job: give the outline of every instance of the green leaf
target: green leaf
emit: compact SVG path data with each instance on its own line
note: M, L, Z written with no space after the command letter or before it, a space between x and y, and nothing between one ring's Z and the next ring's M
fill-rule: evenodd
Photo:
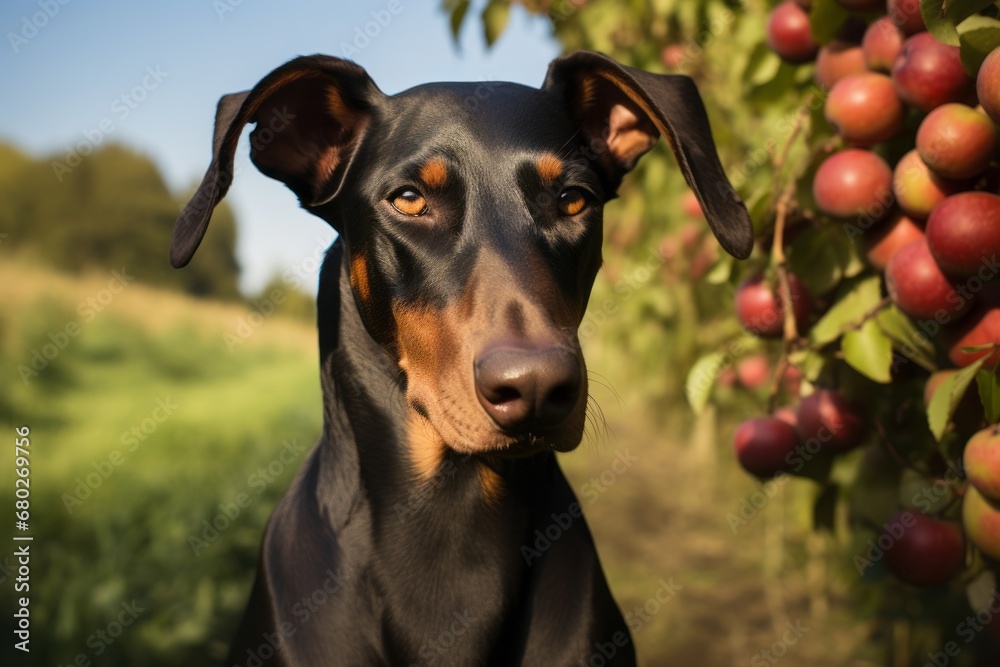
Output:
M774 77L765 83L754 87L746 94L746 99L753 104L764 106L776 103L788 94L795 86L795 77L798 67L782 61Z
M446 8L450 5L450 12L449 23L452 36L456 43L458 42L460 31L471 3L470 0L458 0L446 4Z
M714 352L698 359L689 372L685 386L685 394L695 414L700 414L706 406L714 384L725 363L726 356L724 352Z
M793 352L789 356L789 361L800 370L805 378L811 383L815 383L822 373L826 365L827 361L826 357L813 350L807 348Z
M841 289L841 297L814 326L808 335L814 344L823 345L838 339L847 327L860 321L867 314L875 308L881 300L881 278L877 276L870 276L848 285Z
M935 355L935 348L928 338L918 330L909 318L893 304L879 312L875 319L882 331L891 339L897 351L927 370L932 371L936 370Z
M985 369L981 369L976 375L976 379L978 387L979 396L985 411L986 418L991 423L995 423L1000 422L1000 382L995 371Z
M742 75L743 82L750 87L760 86L772 80L777 73L781 65L781 59L762 41L752 50Z
M846 20L850 17L851 13L836 0L818 0L813 2L810 17L811 28L815 41L821 44L825 44L831 40Z
M510 14L510 7L504 0L490 0L482 14L482 18L486 43L488 47L492 46L503 32L507 25Z
M943 2L939 0L920 0L920 12L929 32L940 42L953 46L959 46L959 35L956 26L968 17L993 4L993 0L952 0Z
M887 384L892 380L891 371L893 358L892 353L892 342L883 332L877 323L873 319L867 321L860 329L850 331L844 334L842 342L842 351L846 362L862 374L876 382Z
M944 435L948 424L956 409L958 404L983 364L984 359L979 359L941 382L931 399L927 411L929 427L936 440L940 441Z
M731 275L735 260L736 259L724 252L720 259L705 276L704 281L710 284L723 284L727 282Z
M790 249L788 259L790 269L805 285L811 295L820 296L828 292L839 284L844 275L844 270L851 260L850 242L840 230L830 225L806 230L798 235Z
M969 75L974 77L986 56L1000 44L1000 22L995 18L978 15L973 15L961 22L957 27L960 50L960 55L964 68Z
M755 232L757 232L769 225L771 217L773 213L773 188L769 184L755 192L746 202L747 208L752 220Z

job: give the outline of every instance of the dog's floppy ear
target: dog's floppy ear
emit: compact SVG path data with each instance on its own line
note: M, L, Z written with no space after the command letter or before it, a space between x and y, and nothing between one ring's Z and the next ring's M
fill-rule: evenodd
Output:
M255 123L256 127L251 134L251 159L261 172L288 185L307 209L327 202L335 197L368 124L372 101L380 92L363 69L351 62L328 56L309 56L295 59L271 72L250 91L224 96L218 103L213 142L212 161L199 187L176 221L170 249L170 262L177 269L189 262L205 234L214 208L229 189L234 176L234 158L240 134L247 123Z
M692 80L687 76L654 74L621 65L603 54L581 51L552 61L543 88L561 98L572 117L579 123L583 137L612 186L616 188L624 174L634 166L638 158L654 147L661 134L667 139L690 187L695 193L710 226L724 249L737 258L748 258L753 246L753 229L747 210L727 179L717 155L704 105Z

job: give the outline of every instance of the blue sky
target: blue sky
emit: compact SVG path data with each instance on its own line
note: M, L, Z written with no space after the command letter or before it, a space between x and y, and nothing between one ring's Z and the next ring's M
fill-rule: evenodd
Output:
M120 141L150 156L159 166L172 189L179 191L198 181L208 164L215 103L222 94L247 89L274 67L299 54L321 53L342 56L345 45L358 49L349 56L366 68L380 88L390 94L427 81L469 81L506 80L539 85L549 61L560 52L545 17L531 17L516 7L505 35L487 52L478 18L479 6L471 10L461 35L461 49L455 49L438 0L399 0L400 10L366 42L357 37L376 17L387 18L390 0L329 1L309 0L175 0L164 2L61 0L4 0L0 5L0 86L4 99L0 112L0 138L37 155L64 154L78 143ZM248 161L245 141L239 152L239 173L228 198L239 219L238 255L243 268L242 288L255 292L273 273L310 268L310 258L334 236L326 223L298 209L294 196L281 184L259 174Z

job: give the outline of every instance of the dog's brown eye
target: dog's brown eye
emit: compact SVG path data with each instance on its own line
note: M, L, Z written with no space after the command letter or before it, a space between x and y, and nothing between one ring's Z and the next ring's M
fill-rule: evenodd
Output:
M405 215L412 216L419 216L425 213L427 209L427 204L425 198L418 192L412 189L405 189L393 196L391 200L392 205L396 210Z
M573 216L578 214L585 209L588 204L588 198L586 193L579 188L571 187L562 191L558 198L558 207L561 214L568 216Z

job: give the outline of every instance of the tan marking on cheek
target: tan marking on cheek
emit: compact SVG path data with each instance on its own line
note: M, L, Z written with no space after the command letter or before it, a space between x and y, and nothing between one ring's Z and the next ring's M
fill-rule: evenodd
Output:
M421 168L419 174L421 180L429 187L433 189L437 189L443 187L448 179L448 171L446 163L441 158L433 158L424 164Z
M559 158L552 154L546 153L539 158L536 163L536 168L541 178L545 185L551 185L559 179L563 171L563 163Z
M423 417L411 411L407 427L411 464L417 478L422 481L429 481L437 472L443 463L447 448L437 431Z
M362 255L358 254L353 257L351 261L351 270L350 281L355 290L358 292L363 301L368 301L371 294L370 286L366 261Z
M502 479L498 472L484 463L478 461L476 471L481 491L481 495L483 499L490 507L497 507L504 493L504 487Z
M397 341L400 354L400 365L407 373L410 380L419 379L433 387L437 387L437 380L440 376L444 353L450 346L442 328L442 314L429 309L409 308L394 305L393 311L397 332Z

